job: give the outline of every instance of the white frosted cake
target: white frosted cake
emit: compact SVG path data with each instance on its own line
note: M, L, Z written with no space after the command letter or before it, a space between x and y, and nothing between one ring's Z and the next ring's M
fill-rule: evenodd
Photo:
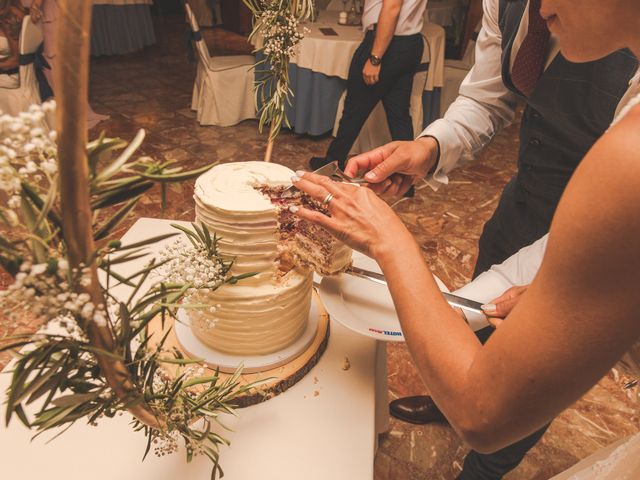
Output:
M220 238L219 250L222 255L235 258L231 273L235 275L251 272L259 272L254 276L243 280L235 285L225 285L215 291L199 295L198 302L216 306L214 311L188 311L195 335L208 346L223 352L238 355L261 355L281 350L292 344L305 330L310 307L312 287L312 267L324 274L336 273L347 267L351 260L351 250L343 244L335 240L325 231L293 217L288 210L288 205L303 203L320 207L301 193L284 201L278 194L290 184L293 171L279 164L260 162L242 162L218 165L200 177L195 185L196 221L204 224Z

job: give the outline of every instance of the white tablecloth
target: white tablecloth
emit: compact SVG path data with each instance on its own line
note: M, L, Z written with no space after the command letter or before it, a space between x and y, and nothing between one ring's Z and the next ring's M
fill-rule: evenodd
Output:
M292 63L317 73L338 77L347 80L349 68L354 53L364 37L364 33L359 26L345 26L337 24L338 12L332 11L321 11L316 22L303 25L311 31L306 33L299 45L297 54L292 58ZM422 33L426 41L426 46L423 56L422 63L429 63L429 69L425 89L430 90L443 85L445 37L444 31L440 26L425 22ZM321 28L331 28L338 34L335 36L322 34ZM262 39L256 39L255 47L259 48L262 44Z
M231 440L232 447L221 447L221 463L227 480L277 479L282 480L373 480L373 467L376 438L375 418L376 386L385 394L380 399L381 414L388 415L386 381L386 374L376 383L375 372L377 363L384 365L384 356L376 357L380 349L373 339L356 334L332 320L328 347L316 366L298 383L282 394L263 403L239 410L239 416L223 415L223 421L232 431L215 430ZM53 433L43 435L32 442L33 432L28 431L15 417L8 427L0 422L0 444L3 478L10 479L121 480L206 480L210 479L211 463L205 456L197 456L192 463L186 464L183 446L177 453L159 458L151 454L142 462L145 440L141 432L133 432L129 414L109 420L101 420L99 427L91 427L81 420L53 442L46 444ZM170 226L171 221L144 218L137 221L123 239L123 243L133 243L152 236L175 231ZM120 265L119 273L126 275L136 271L149 258L145 258ZM127 299L131 289L122 285L113 290L116 298ZM0 393L7 389L11 376L0 374ZM157 255L163 245L169 245L173 238L150 247L151 253ZM341 370L346 356L350 359L351 367L348 371Z

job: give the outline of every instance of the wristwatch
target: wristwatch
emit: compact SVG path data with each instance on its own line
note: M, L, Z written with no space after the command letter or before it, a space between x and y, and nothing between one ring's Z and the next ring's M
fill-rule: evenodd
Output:
M381 63L382 59L374 54L372 52L369 56L369 60L373 66L379 66Z

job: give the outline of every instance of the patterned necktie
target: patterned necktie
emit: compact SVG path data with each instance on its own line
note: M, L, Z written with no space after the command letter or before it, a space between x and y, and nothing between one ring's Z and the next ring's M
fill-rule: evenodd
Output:
M527 97L531 96L543 71L546 58L548 41L549 41L550 34L545 21L539 13L541 0L530 0L529 5L529 19L527 35L525 37L516 56L512 69L511 78L514 86Z

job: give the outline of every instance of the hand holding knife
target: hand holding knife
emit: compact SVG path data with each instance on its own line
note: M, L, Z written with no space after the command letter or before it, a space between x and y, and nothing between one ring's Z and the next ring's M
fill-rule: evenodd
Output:
M337 161L334 161L312 172L311 173L328 177L337 182L348 183L356 185L362 185L368 183L362 178L352 178L343 173L339 167ZM290 197L296 189L293 184L288 187L282 192L281 197L284 198Z

